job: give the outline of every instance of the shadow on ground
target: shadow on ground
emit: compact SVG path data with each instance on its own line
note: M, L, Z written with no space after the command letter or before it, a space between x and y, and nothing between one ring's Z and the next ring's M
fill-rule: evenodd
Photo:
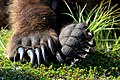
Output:
M109 53L103 54L99 52L93 52L95 53L91 53L89 57L86 59L81 60L81 62L76 65L80 67L78 68L89 69L91 68L89 67L94 68L96 67L98 72L99 72L100 77L102 75L104 74L102 72L106 73L105 74L105 76L110 76L119 77L120 75L120 54L116 53Z

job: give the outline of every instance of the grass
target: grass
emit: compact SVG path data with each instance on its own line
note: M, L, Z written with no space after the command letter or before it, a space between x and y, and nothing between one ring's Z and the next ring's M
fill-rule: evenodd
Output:
M59 65L51 63L50 62L50 66L46 66L42 64L39 67L35 68L36 67L31 67L29 63L23 64L22 64L18 62L12 62L6 58L5 59L5 54L6 44L11 33L12 32L6 29L1 29L0 34L0 80L54 80L52 79L61 80L102 80L120 80L120 46L119 48L120 43L119 42L120 40L119 35L118 37L115 31L114 32L115 28L112 26L111 28L111 25L114 21L114 23L117 27L116 23L119 23L115 21L117 20L118 22L119 20L115 15L115 18L110 18L112 16L113 17L111 13L109 16L109 13L114 12L110 7L105 8L110 10L108 10L109 12L107 13L105 10L105 14L103 9L105 9L103 6L107 4L110 6L110 3L106 2L105 4L100 4L100 5L95 7L88 15L89 16L85 17L82 15L85 10L85 5L81 13L80 10L77 14L78 16L77 20L76 18L73 18L77 21L76 23L83 21L86 21L88 24L91 31L96 31L93 33L96 33L95 38L97 41L98 39L97 46L95 47L95 51L92 52L88 58L82 60L73 67L70 64L70 66L63 64ZM115 35L111 38L114 38L114 42L106 41L103 40L102 42L98 40L101 38L100 36L102 35L102 40L105 37L105 40L108 39L109 41L110 37L111 36L108 35L112 35L113 34ZM106 51L105 49L107 44L111 44L112 49L110 51ZM108 21L109 25L110 26L105 26L106 21ZM104 37L103 33L105 30L106 35ZM80 8L80 6L76 8L79 10ZM98 26L98 21L99 23L100 26ZM93 30L94 25L96 26ZM107 34L109 37L106 37ZM96 15L96 17L94 16L92 15ZM108 18L106 17L110 16L109 18ZM111 7L113 8L115 6ZM99 12L96 11L100 11L101 12ZM74 17L74 15L71 16ZM103 28L102 26L103 24ZM112 34L111 33L112 31ZM115 49L117 50L114 50Z
M63 79L70 80L94 80L98 79L103 80L119 80L120 78L120 54L118 55L119 52L113 53L115 54L111 53L103 54L96 51L97 52L92 53L87 59L83 59L81 62L76 64L75 67L65 65L65 64L58 65L54 64L51 63L50 66L46 66L42 64L37 68L31 67L29 63L23 64L22 64L18 62L14 63L7 59L2 55L0 57L0 79L3 80L36 80L48 80L55 79L59 80ZM3 54L5 53L0 53Z
M62 13L67 15L71 17L72 17L75 23L85 22L88 26L88 28L89 30L94 32L94 38L96 42L96 46L97 50L101 51L102 49L102 53L104 48L104 52L110 51L114 51L113 52L120 49L120 43L119 45L120 39L119 35L118 37L116 31L117 29L119 32L120 28L118 27L120 24L120 8L116 8L117 4L113 6L111 6L111 0L106 0L108 1L102 0L101 3L96 5L93 9L89 11L85 11L85 9L87 5L87 4L81 9L80 5L76 4L76 14L73 14L73 13L69 5L64 1L69 10L70 13ZM101 48L100 46L101 44Z
M1 41L0 50L0 79L3 80L27 80L25 79L32 80L46 80L55 79L62 80L60 79L75 80L94 80L98 79L103 80L119 80L120 78L120 55L119 50L114 52L101 53L98 51L93 52L87 59L83 59L81 62L76 64L75 67L65 65L65 64L58 65L54 64L51 63L50 66L46 66L42 64L37 68L31 68L30 63L22 64L18 62L15 63L10 61L11 60L6 59L4 55L4 49L8 40L9 35L10 37L11 32L6 29L2 29L0 32Z

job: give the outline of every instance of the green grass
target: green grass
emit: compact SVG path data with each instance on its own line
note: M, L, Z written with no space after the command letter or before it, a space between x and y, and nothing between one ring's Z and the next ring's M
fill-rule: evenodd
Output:
M6 58L5 57L4 48L5 50L6 44L11 33L11 32L6 29L2 29L0 32L1 43L0 46L0 80L27 80L25 79L32 80L46 80L55 79L59 80L63 79L70 80L94 80L98 79L103 80L119 80L120 78L120 55L119 51L114 52L110 52L103 54L105 53L100 53L100 52L96 50L95 52L91 53L89 57L80 61L80 62L75 65L75 67L64 65L66 64L62 64L58 66L57 64L52 64L51 62L50 66L46 66L42 64L41 63L40 67L34 68L36 67L31 67L29 63L23 64L22 64L18 62L12 62Z
M18 62L12 62L6 58L5 57L5 53L6 45L9 39L8 39L12 32L6 29L1 29L0 32L0 80L54 80L52 79L59 80L100 80L120 80L120 46L119 48L120 42L119 44L120 39L117 35L114 30L115 29L112 25L111 27L112 22L119 23L114 21L119 21L119 19L118 18L114 18L111 14L108 20L107 16L108 18L109 14L109 13L114 12L110 7L110 2L109 4L108 2L104 4L100 4L101 5L97 6L91 10L92 11L87 14L90 14L86 17L85 17L82 15L85 10L85 7L82 9L76 4L78 7L77 6L78 11L77 16L78 14L78 19L74 18L74 15L71 15L71 17L73 17L75 21L77 21L76 23L80 22L85 21L88 23L89 27L92 31L96 31L95 39L98 41L97 44L97 46L93 49L95 49L90 55L88 58L82 60L75 65L75 67L70 66L63 64L59 65L51 63L50 62L50 66L46 66L42 64L38 67L31 67L30 63L22 64ZM99 41L99 40L101 37L106 39L110 39L110 37L106 37L107 34L107 36L111 35L111 29L113 34L115 35L111 38L114 38L114 42L104 41ZM108 13L108 14L105 14L103 9L104 7L102 6L108 3L108 4L109 6L107 8L109 12ZM107 49L106 45L109 46L108 44L111 44L112 46L112 50L108 51L105 50L105 48ZM103 22L106 21L110 21L109 26L105 27L101 27L104 25L102 24L107 25ZM105 30L106 35L104 36L102 35ZM96 17L93 17L93 15L96 15ZM97 22L99 22L99 27ZM79 10L83 10L81 11L83 12L79 11ZM96 27L92 26L95 25ZM114 7L113 5L112 9ZM92 17L92 18L90 17L91 15ZM111 18L110 18L111 16L113 17ZM96 14L95 11L97 12ZM96 11L101 11L99 12ZM70 13L72 14L72 12ZM93 20L95 21L92 21Z
M75 14L74 15L69 5L65 2L66 6L68 7L69 13L62 13L65 14L71 17L72 19L73 17L74 22L77 23L84 22L88 25L88 29L91 31L93 31L95 35L94 34L94 38L96 42L96 46L97 50L104 52L113 51L113 52L120 49L120 38L116 32L116 30L120 31L119 24L120 26L120 8L117 8L117 4L113 6L111 6L111 0L102 0L101 3L96 5L92 10L88 11L85 10L85 9L87 5L86 5L82 8L81 9L80 5L76 4L76 9L77 9ZM101 44L101 48L100 46Z

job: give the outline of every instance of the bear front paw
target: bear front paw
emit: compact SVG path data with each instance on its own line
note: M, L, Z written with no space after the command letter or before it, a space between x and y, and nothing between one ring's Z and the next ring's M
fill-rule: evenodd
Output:
M58 62L63 62L63 60L60 53L58 51L59 42L58 41L58 37L54 30L46 30L42 32L42 33L38 31L34 32L30 32L30 34L26 35L22 36L24 35L16 34L17 33L13 34L13 37L12 35L11 40L8 46L7 55L8 58L13 60L14 61L21 61L21 62L25 60L23 59L28 59L33 66L36 62L38 65L42 63L45 64L50 60L52 59L54 60L58 60Z
M61 51L66 57L68 57L68 61L70 61L69 59L72 59L74 63L75 61L76 63L76 59L78 62L78 59L84 58L88 57L87 56L90 52L91 48L95 46L95 41L93 37L94 37L93 32L90 32L87 28L86 24L84 23L80 23L76 24L71 24L62 29L62 30L59 36L59 40L62 46Z

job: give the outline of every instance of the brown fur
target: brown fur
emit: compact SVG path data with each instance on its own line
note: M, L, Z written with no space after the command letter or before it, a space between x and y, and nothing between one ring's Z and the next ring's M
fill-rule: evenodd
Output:
M12 59L15 54L17 49L16 48L20 46L21 46L21 38L30 36L31 35L33 36L35 34L43 35L44 38L47 39L46 37L49 36L53 38L55 41L57 38L57 36L54 30L53 29L55 26L56 17L54 12L51 9L49 5L43 2L45 0L12 0L12 2L10 3L13 3L9 6L10 18L10 23L12 27L12 31L13 33L9 42L7 50L7 57Z
M57 28L55 28L56 26L56 16L54 12L50 7L48 4L49 4L51 0L11 0L9 7L9 12L10 16L9 20L10 24L12 27L12 31L13 33L8 44L7 52L7 57L9 58L13 58L14 54L15 56L16 51L19 46L25 46L21 45L22 43L22 38L31 36L35 36L40 37L38 35L42 36L45 44L48 36L52 38L54 40L52 41L57 41L58 39L57 35L55 31L55 30L59 30L63 24L69 23L69 20L72 21L71 18L65 15L61 14L62 13L66 13L68 10L66 6L63 2L62 0L58 0L59 2L58 1L59 8L58 6L56 11L57 15ZM90 4L93 3L93 5L95 0L85 0L87 1L81 0L65 0L69 2L70 2L71 5L69 6L73 5L73 2L80 2L78 3L83 5L82 6L87 3L89 9L89 6L92 6L91 9L93 6ZM101 1L99 0L98 0L96 1ZM31 45L30 45L28 46L33 46ZM118 2L117 0L116 2ZM74 8L73 6L72 8ZM59 31L58 32L59 34Z
M7 4L8 6L7 2L10 0L0 0L0 28L3 27L4 27L8 24L7 21L7 16L8 18L7 11Z

